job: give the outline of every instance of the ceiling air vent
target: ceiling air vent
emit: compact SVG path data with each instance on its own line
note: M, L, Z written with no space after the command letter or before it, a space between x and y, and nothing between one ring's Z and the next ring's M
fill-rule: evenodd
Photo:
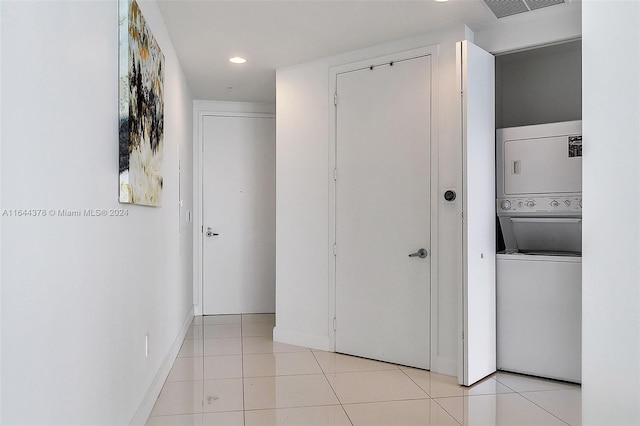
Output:
M483 0L494 15L498 18L502 18L513 15L543 8L551 6L565 3L565 0Z

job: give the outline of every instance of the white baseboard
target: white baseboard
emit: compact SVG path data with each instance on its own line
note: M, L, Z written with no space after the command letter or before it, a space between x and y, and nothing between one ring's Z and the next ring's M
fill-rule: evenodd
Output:
M323 335L316 335L275 327L273 331L273 340L277 342L327 351L334 351L330 346L329 336Z
M168 376L172 366L176 358L194 317L194 309L192 307L184 321L181 329L154 378L144 398L129 425L145 425L157 399Z

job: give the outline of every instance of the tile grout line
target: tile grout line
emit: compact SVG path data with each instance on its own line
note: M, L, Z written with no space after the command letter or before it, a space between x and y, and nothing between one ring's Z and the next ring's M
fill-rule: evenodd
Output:
M370 401L362 401L358 402L358 401L353 402L343 403L343 405L357 405L372 404L387 403L394 402L417 401L430 401L433 399L429 398L404 398L402 399L390 399Z
M575 389L567 388L555 388L553 389L541 389L531 390L513 391L516 393L534 393L539 392L544 393L548 392L567 391L573 390Z
M493 396L497 397L501 395L516 395L524 398L527 402L532 404L536 406L560 421L565 424L570 426L574 426L569 423L543 407L528 398L520 392L513 391L509 393L482 394L469 395L455 396L451 396L432 398L438 405L459 423L452 414L447 411L439 402L439 400L449 399L456 398L461 398L466 399L480 397ZM538 392L536 391L525 391L528 392Z
M202 364L201 362L202 371L201 369L202 375L202 391L201 408L200 412L201 420L203 420L204 414L205 387L205 335L204 337L205 329L205 318L203 314L201 317L201 322L202 322L201 326L202 348L201 354L202 358Z
M526 396L519 392L515 392L519 395L531 403L540 408L554 417L558 419L564 423L571 426L568 422L564 420L548 410L538 404L534 401L526 397Z
M170 374L173 369L177 360L181 358L197 358L197 356L187 357L181 357L177 356L172 365L170 369L169 374L165 380L163 386L154 406L154 408L160 398L162 392L167 384L172 383L196 382L201 381L203 385L203 396L204 394L204 370L202 380L189 380L169 381L168 379ZM192 412L179 414L177 413L162 414L158 415L152 415L154 410L148 417L147 422L153 417L165 417L183 415L188 415L195 416L199 415L202 416L203 411L202 406L200 412ZM180 350L182 350L182 346L189 340L196 340L194 339L187 339L185 336ZM192 326L196 325L192 321ZM201 407L202 405L203 399L201 399ZM204 344L202 349L204 352Z
M463 424L458 421L458 420L441 405L439 404L437 400L433 397L414 380L404 369L400 368L400 369L403 373L406 376L427 395L429 400L433 401L438 406L446 413L457 423L461 425ZM424 370L427 371L431 376L431 371L429 370Z
M399 368L400 371L420 389L427 395L428 399L433 399L431 395L424 389L408 374L407 374L405 370L401 368ZM423 370L426 371L430 374L431 374L430 370Z
M246 410L245 407L244 376L244 353L243 348L242 325L242 314L240 314L240 323L239 321L240 329L240 339L241 373L242 399L243 408L242 406L243 425L246 423L245 414ZM203 408L201 414L204 417L204 385L205 379L204 374L205 348L205 340L214 340L219 339L234 338L232 337L216 337L209 339L205 339L204 333L205 329L204 317L203 315L202 334L202 357L203 361L202 365L203 377L203 397L202 402ZM213 326L220 325L234 325L234 323L225 323L221 324L208 324ZM229 412L237 412L237 410L226 410L222 411L217 411L214 413ZM231 354L229 355L213 355L213 357L218 356L234 356ZM214 380L230 380L228 379L211 379Z
M378 372L391 371L402 370L399 365L391 363L385 361L381 361L375 360L368 358L359 357L341 353L310 349L311 352L314 353L314 358L316 352L321 353L326 353L333 354L339 356L344 356L367 361L372 361L378 363L383 363L392 366L396 368L388 368L372 369L353 371L335 371L327 374L352 374L359 373ZM324 372L321 365L321 370Z
M145 424L148 423L150 418L153 417L158 417L158 415L153 416L153 413L163 391L168 382L169 375L170 375L173 368L180 352L185 343L186 339L183 339L183 341L175 360L174 361L164 382L154 404Z
M347 411L344 407L344 405L338 396L336 390L335 390L327 376L327 374L324 370L324 369L320 363L313 350L311 350L312 355L320 368L324 377L326 381L330 387L341 407L351 425L354 426L354 424L349 415Z
M432 398L432 402L433 401L446 413L457 423L460 425L462 425L462 423L457 420L453 414L448 411L445 407L440 404L437 398Z
M494 376L493 379L498 383L504 386L509 389L514 393L518 393L515 389L500 381L497 376Z
M540 377L524 374L507 372L500 370L495 372L493 379L499 383L513 390L513 392L537 392L562 390L581 388L581 384L559 380L557 380ZM523 390L519 391L500 380L500 375L507 377L514 376L522 380L529 380L551 386L552 385L560 385L560 387L554 388Z
M447 410L433 397L414 380L404 369L400 368L401 371L417 386L428 396L428 399L432 401L453 419L457 424L462 425L453 415ZM424 370L427 371L431 376L431 371L429 370Z
M458 424L462 425L462 423L457 420L453 414L449 412L446 408L439 403L438 398L432 396L424 389L407 373L405 369L400 368L400 370L422 390L427 394L430 400L434 402ZM464 395L459 396L445 397L440 397L443 398L463 397L467 397L470 395ZM430 375L432 374L430 370L426 370Z
M300 374L279 374L275 375L253 376L247 376L248 379L253 379L274 378L278 378L283 377L281 378L290 377L296 377L301 376L299 377L308 376L320 376L324 374L325 373L302 373ZM251 355L270 355L268 354L248 354Z
M240 318L240 343L241 349L242 383L242 396L243 408L242 412L243 418L243 425L246 426L246 411L245 390L245 374L244 361L245 357L244 350L244 342L243 327L244 323L243 319L243 315L241 313Z

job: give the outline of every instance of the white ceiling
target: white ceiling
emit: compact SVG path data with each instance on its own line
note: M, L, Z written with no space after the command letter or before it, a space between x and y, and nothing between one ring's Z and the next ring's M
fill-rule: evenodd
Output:
M306 62L344 52L466 23L473 30L479 30L495 24L497 19L480 0L452 0L448 2L438 2L431 0L397 1L327 0L294 0L282 1L260 0L253 1L237 0L218 1L160 0L158 4L194 99L255 102L275 102L275 69ZM247 57L248 63L235 66L227 61L232 56Z

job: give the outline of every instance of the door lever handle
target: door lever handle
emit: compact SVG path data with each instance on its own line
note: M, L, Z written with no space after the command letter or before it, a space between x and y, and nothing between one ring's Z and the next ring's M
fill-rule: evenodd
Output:
M409 253L409 257L413 257L426 258L428 255L428 253L426 249L422 248L417 251L417 252L410 254Z
M211 227L208 227L207 229L206 236L208 237L217 236L220 234L213 232Z

